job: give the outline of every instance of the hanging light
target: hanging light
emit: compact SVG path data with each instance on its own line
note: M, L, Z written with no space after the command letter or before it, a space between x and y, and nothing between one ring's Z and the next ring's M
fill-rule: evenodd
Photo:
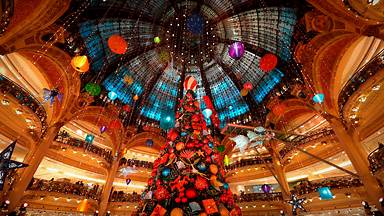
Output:
M322 93L317 93L319 94L315 94L313 97L313 101L316 103L320 103L319 104L323 103L324 99L324 94Z
M119 35L112 35L108 40L108 45L110 49L113 53L119 54L123 54L126 53L127 49L128 49L128 45L124 38Z
M241 42L235 42L231 44L229 48L229 53L228 53L230 57L236 60L237 60L243 57L243 56L245 52L245 47L243 43Z
M277 56L271 53L267 53L260 59L259 63L259 67L262 71L267 72L269 72L276 68L278 61L278 60Z
M87 56L83 55L84 56L76 56L72 58L71 63L72 67L77 71L81 73L84 73L88 71L89 69L89 64Z
M160 37L156 36L154 39L154 42L157 44L159 44L161 41Z
M118 95L116 95L118 94L113 91L110 91L108 94L108 98L113 101L117 98Z
M209 119L213 112L211 109L207 108L203 110L202 113L206 119Z

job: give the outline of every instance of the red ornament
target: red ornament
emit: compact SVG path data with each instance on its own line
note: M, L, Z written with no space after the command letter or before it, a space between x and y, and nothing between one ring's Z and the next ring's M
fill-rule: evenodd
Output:
M156 189L154 194L156 199L159 201L160 201L170 198L170 195L168 191L165 187L161 186L158 186L157 189Z
M186 197L189 199L193 199L197 197L198 195L195 189L191 188L188 188L185 193Z
M128 45L124 38L119 35L112 35L108 40L108 45L112 52L116 53L117 54L123 54L127 51L128 47Z
M124 104L123 109L125 112L130 112L131 111L131 107L129 105L125 105Z
M253 86L251 82L246 82L245 84L244 82L243 88L249 91L253 89Z
M278 59L275 54L269 53L267 54L266 54L260 59L259 66L261 70L265 72L269 72L273 70L277 66L278 60Z
M208 184L207 180L202 177L198 176L197 177L195 181L195 187L196 189L201 191L206 189L208 188Z
M178 136L178 132L176 130L172 129L168 132L167 138L172 141L175 141L176 140Z
M190 90L195 91L197 87L197 82L193 76L188 76L185 78L184 85L184 89L186 90Z
M119 129L121 126L120 120L116 119L114 120L112 120L109 124L108 128L113 129Z

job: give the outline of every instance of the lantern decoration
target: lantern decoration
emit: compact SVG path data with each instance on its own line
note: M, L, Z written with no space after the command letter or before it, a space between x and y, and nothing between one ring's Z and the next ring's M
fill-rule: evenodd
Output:
M131 107L127 104L122 107L125 112L130 112L131 111Z
M265 193L270 193L272 188L270 185L266 184L265 184L261 186L262 191Z
M147 139L146 142L146 146L148 147L152 147L154 143L152 139Z
M229 162L230 163L228 155L225 155L224 158L224 164L225 166L229 166Z
M154 43L159 44L161 41L160 37L156 36L154 39Z
M100 128L100 132L101 134L105 132L107 129L108 128L104 125L103 124Z
M173 128L175 124L175 115L173 111L164 111L161 115L160 123L160 127L165 130L167 130Z
M231 44L229 48L229 56L234 59L237 60L239 59L244 55L245 51L245 47L243 43L241 42L235 42Z
M246 82L245 84L244 82L243 89L244 89L248 91L252 90L253 88L253 86L251 82Z
M100 95L101 89L100 85L99 85L95 83L87 83L85 86L85 88L86 92L93 96L97 96Z
M118 96L117 93L113 92L115 91L110 91L108 94L108 98L113 101L116 99L117 99Z
M240 95L244 97L248 95L249 91L243 88L242 90L241 88Z
M184 85L184 89L186 90L190 90L195 91L197 87L197 82L193 76L188 76L185 78Z
M277 116L282 116L280 115L284 114L285 110L286 110L286 106L284 104L280 103L276 105L272 108L272 110L273 114Z
M333 199L333 195L330 189L330 187L321 187L316 190L319 192L319 193L321 200L329 200Z
M113 53L120 54L125 54L128 48L128 45L125 39L119 35L112 35L108 40L108 45L110 49Z
M87 56L83 55L84 56L76 56L72 58L71 62L71 66L77 71L81 73L84 73L88 71L89 69L89 64Z
M87 134L85 138L85 141L90 144L92 144L94 140L95 136L94 138L94 135L90 134Z
M316 103L320 103L319 104L323 103L324 99L324 94L323 93L319 93L314 95L312 100Z
M195 13L196 14L193 14L189 17L188 17L186 25L187 25L187 29L193 34L197 35L202 34L202 33L204 29L204 21L203 17L199 14Z
M133 98L134 101L136 101L140 98L139 97L138 95L134 95Z
M63 94L59 92L58 88L53 88L52 90L46 89L48 88L43 88L43 97L44 99L42 103L44 103L48 101L50 101L50 106L52 106L55 101L55 99L56 97L61 104Z
M133 82L133 78L131 76L127 75L125 75L123 80L126 86L127 85L128 86L132 84Z
M209 119L212 114L212 110L208 108L207 108L203 110L202 113L206 119Z
M109 123L109 124L108 128L113 129L119 129L121 125L120 121L117 119L113 120Z
M269 53L267 54L266 54L260 59L259 66L260 69L265 72L269 72L276 68L278 61L278 59L275 54Z

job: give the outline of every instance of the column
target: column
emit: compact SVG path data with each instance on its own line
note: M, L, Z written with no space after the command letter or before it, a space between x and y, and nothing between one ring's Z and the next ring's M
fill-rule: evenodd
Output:
M48 151L51 144L55 138L60 129L65 123L60 122L53 125L49 127L47 132L45 136L39 140L37 144L31 150L32 152L29 157L24 160L29 166L24 169L20 176L16 181L13 188L10 192L8 198L10 200L10 204L9 209L14 210L20 206L20 202L23 197L24 192L27 188L34 175L40 164L46 152Z
M114 180L119 167L119 158L121 157L116 157L112 163L111 167L108 171L106 182L103 188L100 202L99 207L99 214L100 216L104 216L106 214L108 205L109 199L111 192Z
M353 128L348 130L339 118L333 117L326 116L326 117L334 131L341 145L347 154L352 164L363 183L367 194L367 198L370 205L375 204L378 209L383 210L379 202L380 197L384 196L383 190L380 187L377 180L371 173L369 169L369 163L367 157L368 156L361 144L357 132Z

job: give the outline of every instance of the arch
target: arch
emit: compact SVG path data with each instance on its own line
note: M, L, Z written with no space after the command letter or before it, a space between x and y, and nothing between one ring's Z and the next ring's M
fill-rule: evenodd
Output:
M137 146L139 146L143 144L148 139L152 139L154 142L154 148L160 150L161 147L166 143L166 139L163 137L155 133L149 132L144 132L137 134L128 140L126 144L126 149L128 150Z

